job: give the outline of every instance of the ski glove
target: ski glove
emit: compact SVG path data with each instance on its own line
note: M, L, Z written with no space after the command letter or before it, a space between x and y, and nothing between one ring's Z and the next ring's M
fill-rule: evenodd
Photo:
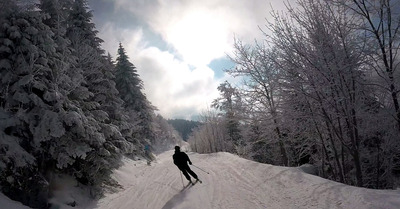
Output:
M192 163L193 162L189 161L189 164L192 165Z

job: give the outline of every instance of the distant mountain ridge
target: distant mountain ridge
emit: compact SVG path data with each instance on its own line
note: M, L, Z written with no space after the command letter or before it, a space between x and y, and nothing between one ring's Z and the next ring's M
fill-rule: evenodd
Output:
M167 122L172 125L177 132L181 135L183 140L186 141L187 141L194 128L195 128L201 125L202 124L201 122L188 120L182 119L171 119L167 120Z

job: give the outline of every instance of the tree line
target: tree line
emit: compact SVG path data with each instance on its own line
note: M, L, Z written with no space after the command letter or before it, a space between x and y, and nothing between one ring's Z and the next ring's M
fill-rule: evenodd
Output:
M185 141L187 141L194 128L198 127L201 123L197 121L188 120L182 119L168 119L167 122L172 125L173 128L180 134L182 139Z
M400 7L398 1L386 0L381 1L369 0L298 0L293 4L287 3L287 12L272 12L273 19L260 29L264 36L264 40L245 45L240 39L235 39L234 54L229 58L237 65L225 71L233 77L242 77L243 83L236 85L224 81L218 88L220 95L212 105L215 109L206 112L202 120L205 124L196 130L189 139L193 149L200 152L229 151L260 162L286 166L297 166L307 163L315 166L320 176L347 184L371 188L395 188L399 185L400 173L400 127L399 84Z
M116 62L100 47L103 41L99 38L86 0L41 0L34 4L27 1L0 0L0 178L0 189L6 196L35 208L50 208L49 200L52 196L53 188L58 175L69 175L76 179L79 185L88 187L92 197L97 198L102 195L105 185L112 185L111 172L121 165L121 156L145 156L145 146L150 146L153 151L161 149L176 143L180 138L160 115L154 115L155 107L148 101L143 91L143 84L134 66L130 61L122 44L119 45Z

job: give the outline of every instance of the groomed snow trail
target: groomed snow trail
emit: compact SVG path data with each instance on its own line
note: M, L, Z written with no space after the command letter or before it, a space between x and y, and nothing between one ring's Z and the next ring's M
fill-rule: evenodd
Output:
M304 173L295 168L290 168L274 166L253 162L228 153L202 154L188 153L193 164L209 172L208 174L192 166L192 170L198 174L203 183L198 183L192 187L182 191L182 182L180 173L172 161L173 150L157 155L157 162L149 166L142 161L124 160L125 165L116 172L114 176L124 188L115 193L107 194L105 198L101 199L94 208L99 209L166 209L170 208L183 209L237 209L274 208L278 209L285 208L299 209L304 208L369 208L373 209L382 208L388 209L393 208L400 208L400 191L393 191L373 190L353 187L334 182ZM184 185L188 181L183 177Z

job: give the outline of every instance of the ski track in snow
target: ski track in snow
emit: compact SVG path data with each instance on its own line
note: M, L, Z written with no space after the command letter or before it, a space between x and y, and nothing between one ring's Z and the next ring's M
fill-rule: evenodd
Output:
M278 167L246 160L228 153L201 154L193 153L188 153L193 164L209 172L208 174L191 165L192 170L196 173L203 182L190 187L182 191L183 186L180 173L172 160L173 150L159 155L156 162L149 166L142 161L136 161L124 159L125 165L115 172L114 176L124 188L119 192L108 194L95 205L92 209L206 209L210 209L281 208L291 208L295 209L308 208L369 208L373 209L382 208L388 209L395 208L400 208L400 190L395 191L383 190L374 190L349 186L304 173L296 168ZM189 182L182 176L185 185Z

